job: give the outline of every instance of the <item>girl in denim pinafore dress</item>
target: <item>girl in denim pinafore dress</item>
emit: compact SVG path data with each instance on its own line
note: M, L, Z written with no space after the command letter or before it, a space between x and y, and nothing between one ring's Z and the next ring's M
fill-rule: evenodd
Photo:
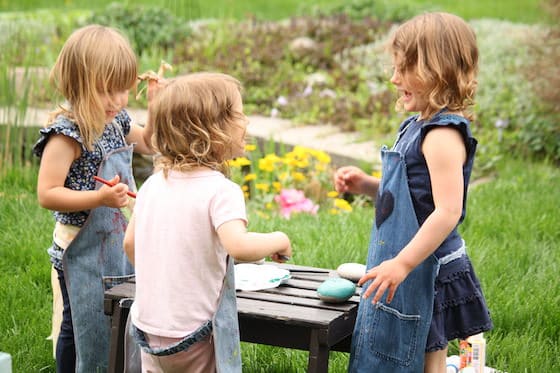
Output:
M128 102L129 89L134 86L137 78L136 57L126 39L115 29L93 25L76 30L66 42L50 75L57 89L68 101L55 113L49 126L40 130L41 136L33 150L41 159L37 188L40 205L51 210L56 220L52 245L48 251L59 281L53 283L53 294L62 296L62 317L54 316L53 329L57 372L103 372L108 367L110 323L103 310L104 289L133 274L133 270L124 253L122 246L127 220L120 208L129 206L128 190L136 190L132 170L132 143L136 144L135 151L147 154L152 153L143 136L150 136L150 130L131 123L131 119L124 109ZM112 187L94 181L93 176L101 177L116 185ZM54 289L59 284L60 292Z
M421 113L407 119L401 124L395 145L390 149L381 149L382 179L377 179L354 167L343 167L335 173L335 187L340 192L365 193L376 198L375 222L371 234L366 273L359 282L363 289L353 336L349 372L445 372L448 340L463 338L491 329L492 323L479 283L466 252L466 245L456 229L465 217L467 190L477 144L470 131L469 110L476 87L477 57L476 38L470 27L461 18L445 13L427 13L412 19L397 29L389 44L395 67L391 80L400 94L397 106L407 111Z

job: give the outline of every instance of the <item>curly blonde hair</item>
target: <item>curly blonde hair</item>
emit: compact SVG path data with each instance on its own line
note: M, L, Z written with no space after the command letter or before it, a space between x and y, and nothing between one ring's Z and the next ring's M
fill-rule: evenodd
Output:
M62 105L52 113L48 122L52 122L57 115L63 114L74 120L78 126L86 147L90 149L103 132L105 127L105 111L99 95L131 89L135 85L138 73L137 58L125 36L115 29L99 25L88 25L73 32L65 43L50 73L50 82L67 101L70 106L66 108Z
M165 176L171 169L185 171L198 167L206 167L217 170L227 175L230 173L226 162L232 157L233 140L231 135L233 127L240 125L240 121L245 120L243 113L235 110L234 105L241 97L242 86L238 80L228 75L219 73L202 72L185 75L173 79L159 91L150 106L149 111L149 120L153 128L152 144L159 154L155 162L156 167L163 169Z
M452 111L460 111L470 120L474 120L475 116L472 110L477 87L478 59L479 54L475 34L472 28L461 18L452 14L438 12L419 15L402 24L395 32L389 42L388 48L394 59L399 61L399 66L394 67L399 71L416 74L421 83L427 88L428 107L426 112L429 119L440 110L446 108ZM403 106L400 98L396 106L400 110Z

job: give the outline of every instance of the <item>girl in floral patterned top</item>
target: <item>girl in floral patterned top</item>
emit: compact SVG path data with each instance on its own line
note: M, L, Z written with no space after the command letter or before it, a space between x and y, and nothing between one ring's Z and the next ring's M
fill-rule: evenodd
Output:
M137 59L125 37L118 30L98 25L90 25L75 31L65 43L51 72L51 83L66 100L51 116L47 127L40 130L40 137L34 148L34 153L41 158L37 189L39 205L52 211L55 219L54 240L52 247L48 250L61 288L64 308L60 330L53 324L53 332L56 349L57 371L75 372L76 352L72 322L74 310L70 311L72 295L66 285L63 254L86 224L92 211L103 206L116 209L126 207L130 202L127 192L134 186L130 161L109 162L112 153L119 150L131 150L133 144L135 152L152 154L150 143L151 131L149 126L143 127L133 123L125 109L128 103L129 90L136 85L137 77ZM114 167L105 176L114 186L108 186L96 182L93 177L101 174L101 170L110 164ZM73 289L84 285L72 284ZM120 237L114 240L122 245ZM94 242L91 249L95 249Z

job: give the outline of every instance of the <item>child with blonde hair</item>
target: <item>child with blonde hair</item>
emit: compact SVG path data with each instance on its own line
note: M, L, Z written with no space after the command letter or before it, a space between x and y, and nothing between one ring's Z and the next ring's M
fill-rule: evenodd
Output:
M233 276L233 260L254 261L269 256L278 263L291 254L290 239L282 232L260 233L248 232L244 196L240 186L228 179L227 160L244 155L247 118L243 112L240 82L230 76L217 73L195 73L172 79L158 92L150 109L150 120L154 129L153 143L158 154L155 173L149 177L139 190L135 210L127 230L124 246L136 269L136 295L130 313L135 337L141 348L142 372L241 372L241 366L235 288Z
M108 363L110 324L103 311L103 280L118 278L134 273L132 267L123 253L122 244L127 221L120 209L129 205L128 190L136 190L131 165L133 151L148 154L152 153L149 141L151 134L150 128L133 124L125 109L128 102L129 91L137 81L137 59L126 38L118 30L98 25L90 25L74 31L64 45L51 72L51 82L66 101L53 114L46 128L40 129L40 138L34 147L34 153L41 158L37 189L39 205L53 211L55 222L52 245L48 251L60 286L63 308L60 328L53 324L57 372L93 372L106 370ZM96 182L94 175L109 180L112 187Z
M372 229L366 273L359 281L363 290L353 337L349 372L445 372L448 341L491 330L492 324L487 306L458 227L465 217L468 186L477 144L471 132L470 122L474 117L471 111L477 86L478 56L475 33L463 19L449 13L428 13L417 16L401 25L390 39L389 47L394 65L391 80L400 95L396 106L405 111L418 113L405 120L400 126L396 141L391 149L382 147L382 176L380 180L353 166L341 167L335 174L334 183L337 191L368 195L376 199L375 223Z

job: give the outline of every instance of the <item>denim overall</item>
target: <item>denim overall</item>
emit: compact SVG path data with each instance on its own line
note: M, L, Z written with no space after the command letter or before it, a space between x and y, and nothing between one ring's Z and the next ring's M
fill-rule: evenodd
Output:
M388 373L423 372L425 348L432 317L434 298L434 284L439 268L438 260L434 255L430 255L408 275L398 288L390 304L386 303L386 293L378 303L372 304L371 297L360 301L353 337L349 367L349 372L373 372ZM408 185L404 155L407 151L400 152L383 147L381 151L382 167L382 177L377 197L375 223L372 230L368 252L367 268L370 269L384 261L395 257L413 237L419 228ZM362 285L364 290L371 284L371 280Z
M144 352L159 356L166 356L186 350L194 344L211 334L213 339L215 353L216 369L218 373L237 373L242 371L241 365L240 339L236 298L233 259L228 256L226 273L220 295L218 308L211 321L209 320L194 332L177 343L171 346L164 348L151 348L145 338L144 333L133 325L131 329L134 339L140 346ZM128 364L134 365L134 363L128 362Z
M76 352L76 372L94 373L107 371L110 343L110 322L103 310L104 290L131 277L134 272L123 250L123 240L128 221L120 209L102 206L91 210L86 222L64 253L62 261L71 308ZM98 176L109 180L118 174L122 183L127 183L131 191L136 189L132 172L132 146L126 146L106 153L98 172Z

